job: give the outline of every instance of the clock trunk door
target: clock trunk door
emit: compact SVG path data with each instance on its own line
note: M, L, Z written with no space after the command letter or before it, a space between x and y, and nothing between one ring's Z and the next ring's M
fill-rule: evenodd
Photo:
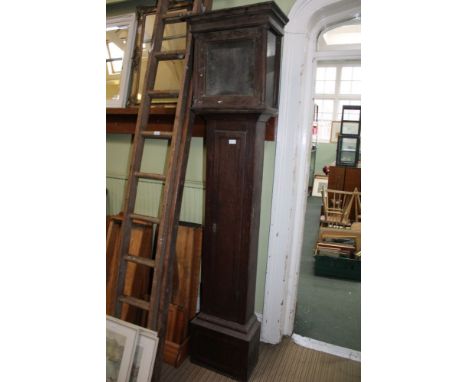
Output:
M246 271L248 267L249 237L250 228L248 212L251 207L251 199L249 190L249 168L248 131L242 122L237 122L237 127L245 127L240 130L226 129L226 124L221 128L217 129L217 121L208 121L207 138L207 152L209 165L207 176L206 224L203 262L202 311L224 319L241 323L245 320L246 288Z

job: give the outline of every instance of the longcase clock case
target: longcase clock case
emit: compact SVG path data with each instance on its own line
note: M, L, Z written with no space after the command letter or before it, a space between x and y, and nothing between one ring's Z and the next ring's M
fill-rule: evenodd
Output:
M205 214L205 232L203 241L200 314L192 321L190 351L192 361L237 379L246 380L252 372L258 359L260 324L257 320L254 311L257 257L265 131L266 121L277 113L277 106L282 29L287 19L275 3L269 2L256 5L209 12L202 16L193 17L189 22L195 40L194 85L193 110L206 120L206 138L207 160Z

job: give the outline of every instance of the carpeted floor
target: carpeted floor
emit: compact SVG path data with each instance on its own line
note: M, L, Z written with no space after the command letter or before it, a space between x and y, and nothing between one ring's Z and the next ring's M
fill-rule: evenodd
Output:
M303 336L328 343L359 351L361 350L360 331L360 302L361 282L352 281L316 276L314 274L314 259L313 254L317 239L319 227L320 216L321 198L308 197L304 229L304 236L298 289L297 306L295 320L294 332Z
M354 382L360 382L360 363L302 347L296 344L289 338L284 338L281 344L275 345L261 343L259 359L249 382ZM217 373L193 364L188 359L177 369L164 364L162 375L163 382L227 382L233 380Z

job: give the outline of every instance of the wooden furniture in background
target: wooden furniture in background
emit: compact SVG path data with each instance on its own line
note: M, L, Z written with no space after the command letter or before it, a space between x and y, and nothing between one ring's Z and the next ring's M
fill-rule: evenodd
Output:
M205 207L205 230L203 240L201 298L200 314L191 322L190 354L192 362L208 367L239 380L247 380L258 360L260 325L254 313L256 274L265 129L267 120L276 115L280 65L282 28L288 20L274 1L255 5L219 10L189 19L195 42L194 85L193 110L206 121L206 143L207 153Z
M327 227L321 226L319 231L317 249L315 253L314 270L315 275L320 276L341 278L359 281L361 280L361 223L353 223L345 229L342 227Z
M353 210L354 216L354 221L357 222L361 222L361 193L359 192L357 188L355 188L354 193L354 212Z
M321 223L330 225L347 226L351 225L350 213L354 202L355 193L353 192L339 191L328 188L327 190L322 190L322 198L324 214L322 217Z
M179 226L176 247L177 267L176 265L173 281L173 291L171 303L181 306L186 310L189 320L195 316L198 296L198 291L200 280L200 273L202 246L202 229L201 225L189 223L180 223Z
M173 280L173 294L169 308L166 340L164 348L164 361L172 366L177 367L184 361L188 354L189 335L188 331L189 321L194 318L196 311L199 286L202 237L202 228L199 224L179 223L176 247L176 256L177 260ZM116 291L115 285L116 281L115 277L118 258L118 249L122 215L109 217L108 222L106 264L107 262L106 312L112 312L114 299ZM125 290L128 295L143 299L148 295L151 284L151 276L148 272L148 268L139 266L135 264L129 264L125 286ZM141 221L141 225L133 227L132 232L130 253L135 256L140 256L146 258L151 258L152 249L152 225ZM141 326L146 326L147 314L142 310L126 305L123 311L123 320Z
M328 177L328 188L335 190L337 190L353 192L356 187L359 192L361 191L361 168L330 166L330 171Z
M110 217L108 226L106 244L106 315L113 313L116 291L119 246L120 240L121 225L123 218L122 214ZM152 254L152 224L140 220L135 222L131 233L130 248L129 253L133 256L150 259ZM126 294L142 299L146 297L151 276L148 268L139 266L136 264L129 264L125 281L124 290ZM122 319L133 324L140 325L146 318L146 313L132 306L125 305L123 308Z
M202 245L202 226L195 224L184 223L179 224L176 247L176 265L173 280L173 292L169 312L167 333L164 351L164 361L177 368L184 361L188 354L189 340L189 321L195 317L196 311L200 279L200 269Z
M361 190L361 168L351 167L330 166L330 171L328 177L328 188L335 190L339 190L343 191L352 192L356 189L359 193ZM355 218L357 213L356 206L352 205L350 213L350 216ZM359 220L360 218L360 211L359 213Z
M318 241L324 241L325 238L330 237L341 237L345 238L347 237L354 238L356 242L356 251L361 251L361 223L351 223L350 229L346 229L321 226L319 230Z

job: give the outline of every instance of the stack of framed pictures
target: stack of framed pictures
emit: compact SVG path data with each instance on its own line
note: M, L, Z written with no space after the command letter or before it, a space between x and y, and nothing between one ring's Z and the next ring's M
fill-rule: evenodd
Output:
M148 329L137 326L107 315L106 328L106 382L150 382L151 380L158 343L157 333Z
M356 241L354 237L326 237L317 243L315 255L329 256L334 257L338 257L355 258L356 246Z
M318 254L315 256L314 267L314 274L318 276L360 281L361 279L361 262L360 260L343 257L336 257ZM355 258L359 258L357 254Z
M360 146L361 115L361 106L348 105L344 105L342 111L342 118L340 128L340 133L338 137L337 152L336 162L337 166L345 166L356 167L359 160Z
M335 234L332 232L324 233L322 231L319 235L319 241L316 246L314 257L314 273L318 276L330 277L353 280L360 281L361 277L361 269L360 232L358 238L356 232L342 230L342 232Z

